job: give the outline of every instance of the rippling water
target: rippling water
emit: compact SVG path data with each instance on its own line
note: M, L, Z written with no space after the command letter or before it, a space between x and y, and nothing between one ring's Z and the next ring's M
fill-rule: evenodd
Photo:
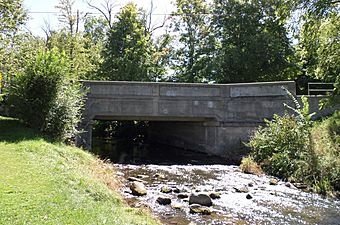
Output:
M133 204L138 205L143 201L163 220L165 224L187 224L191 221L201 224L233 224L237 223L242 224L340 224L340 202L334 199L328 199L312 193L304 192L293 187L287 187L284 182L280 182L276 185L269 185L270 177L245 174L240 171L239 167L235 166L219 165L180 165L165 166L155 165L123 165L115 164L123 177L127 178L131 176L146 175L150 177L144 179L149 193L143 197L135 197L131 195L128 186L123 191L124 195ZM164 194L159 191L164 184L174 188L176 187L185 192L210 192L212 191L221 193L221 198L213 200L213 214L202 216L189 213L188 203L178 198L176 193ZM162 206L155 202L158 195L166 195L170 197L172 201L183 205L183 209L173 209L170 205L166 206ZM238 193L234 188L247 187L249 191L248 193ZM153 176L160 173L165 177L157 178ZM251 195L253 199L246 199L247 194Z
M155 148L146 151L135 149L131 151L116 152L111 158L120 176L126 180L125 186L121 191L129 203L136 207L149 207L159 217L164 224L187 224L191 222L195 224L328 224L340 224L340 204L338 200L299 190L292 185L281 181L276 185L269 185L272 177L247 174L242 173L238 166L220 164L224 160L202 154L198 154L180 150ZM193 214L189 212L189 205L187 201L179 198L175 192L165 194L160 192L162 185L166 185L173 189L177 189L181 192L190 193L205 193L216 192L220 194L221 198L213 200L212 215L205 215ZM138 198L130 193L128 177L142 177L149 194ZM181 205L181 209L175 209L170 205L160 205L156 202L157 196L166 196L171 198L172 204L176 203ZM246 186L246 191L241 193L236 190Z

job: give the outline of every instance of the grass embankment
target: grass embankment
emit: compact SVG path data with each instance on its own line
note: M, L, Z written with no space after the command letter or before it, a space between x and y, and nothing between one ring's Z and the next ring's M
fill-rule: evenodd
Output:
M130 208L124 204L119 195L114 191L118 184L114 177L114 170L109 164L105 164L92 155L80 149L57 143L51 143L32 130L24 127L15 119L0 117L0 224L112 224L116 225L125 224L159 224L145 210Z
M339 198L340 190L340 111L338 111L331 116L321 121L315 122L311 130L312 151L314 155L315 162L314 166L317 179L314 180L314 186L317 192L324 193L328 191L337 191Z

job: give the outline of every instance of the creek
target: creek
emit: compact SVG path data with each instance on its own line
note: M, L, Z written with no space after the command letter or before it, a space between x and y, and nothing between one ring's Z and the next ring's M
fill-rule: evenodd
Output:
M340 201L333 198L327 198L314 193L296 188L293 184L281 181L276 184L270 184L274 177L266 176L260 176L242 173L238 165L228 165L224 159L186 150L171 148L165 146L131 145L127 147L124 143L94 140L94 152L103 158L110 159L116 169L119 176L125 181L124 186L120 191L131 206L148 208L165 224L277 224L340 224ZM213 204L209 209L212 213L208 215L190 213L188 199L178 197L179 193L188 195L201 193L214 194L220 198L212 199ZM147 194L139 197L132 195L129 186L131 178L137 178L143 181L147 190ZM160 196L172 199L170 205L161 205L155 200ZM167 187L169 193L161 193L161 187Z

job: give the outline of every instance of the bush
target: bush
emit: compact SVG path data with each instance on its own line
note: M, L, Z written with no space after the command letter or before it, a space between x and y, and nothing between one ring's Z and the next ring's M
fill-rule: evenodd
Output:
M289 115L286 112L283 116L275 115L272 121L265 120L266 126L260 127L253 133L247 146L251 148L250 158L254 159L267 173L285 179L291 178L297 181L307 183L314 186L315 190L320 193L325 193L331 191L340 191L340 149L339 145L340 121L340 114L338 111L332 116L320 122L311 122L310 119L313 114L309 114L307 99L303 97L303 108L299 105L294 97L292 97L296 105L296 108L288 107L296 113Z
M300 161L303 157L304 153L308 152L309 141L308 134L304 128L300 126L296 118L286 114L282 116L275 115L272 121L265 120L267 126L263 127L259 127L257 131L252 136L248 145L252 150L251 155L257 163L258 162L265 171L281 178L287 178L293 176L296 171L302 166Z
M257 163L258 162L265 171L275 176L287 179L291 177L297 179L305 178L311 174L311 166L316 163L314 155L311 150L310 139L310 130L311 124L310 119L313 114L309 114L309 108L308 99L303 96L302 101L303 105L301 106L293 95L286 89L285 90L295 104L294 108L285 104L286 107L292 110L295 113L289 116L286 112L283 116L275 115L271 121L265 119L266 127L259 127L252 136L249 143L247 144L252 150L251 155Z
M68 64L65 55L55 50L40 52L35 59L30 62L24 73L16 78L10 86L9 95L9 101L12 114L19 118L29 126L37 129L48 134L53 138L59 140L65 140L73 137L76 133L76 126L80 119L80 111L83 104L83 98L84 94L81 89L80 85L70 82L69 78Z

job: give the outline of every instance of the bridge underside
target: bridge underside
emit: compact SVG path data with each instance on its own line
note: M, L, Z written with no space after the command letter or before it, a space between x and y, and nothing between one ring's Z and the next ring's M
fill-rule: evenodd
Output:
M95 116L92 121L95 120L102 120L125 121L131 120L136 121L149 121L148 133L149 141L154 143L163 144L175 147L197 151L220 156L232 163L237 163L247 151L244 144L249 138L250 133L261 123L225 123L217 121L213 118L201 118L197 117L193 118L187 117L170 117L166 118L162 117L138 116ZM89 149L91 148L93 123L91 122L83 126L85 129L81 139L84 141L83 146Z

